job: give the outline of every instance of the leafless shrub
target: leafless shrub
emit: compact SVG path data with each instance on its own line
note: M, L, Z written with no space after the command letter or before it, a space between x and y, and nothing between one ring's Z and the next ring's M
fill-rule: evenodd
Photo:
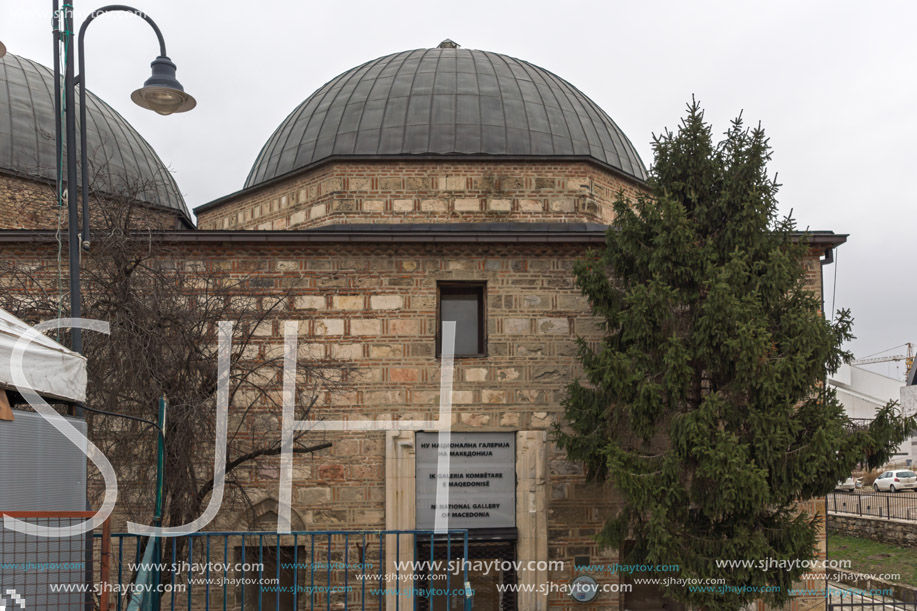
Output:
M266 459L280 454L280 412L283 358L282 339L265 339L264 326L271 326L271 335L282 336L283 314L292 301L292 294L251 290L252 276L226 273L205 258L189 260L183 247L152 231L136 231L137 219L152 212L128 192L118 195L93 198L91 251L81 262L82 316L110 322L111 336L85 333L84 343L89 365L88 407L156 421L159 397L168 398L165 456L164 525L183 525L200 515L211 491L217 379L217 328L220 320L233 323L230 392L230 424L227 454L227 491L223 511L242 511L262 499L250 498L246 482L266 466ZM114 465L120 481L118 515L133 521L149 524L154 503L157 436L154 429L139 422L103 415L88 415L91 437ZM4 290L0 292L0 306L32 323L69 314L65 260L61 269L52 246L40 255L7 255L0 269ZM309 362L299 359L296 419L307 419L322 395L336 391L353 372L337 362ZM293 452L306 455L329 445L303 431L296 436Z

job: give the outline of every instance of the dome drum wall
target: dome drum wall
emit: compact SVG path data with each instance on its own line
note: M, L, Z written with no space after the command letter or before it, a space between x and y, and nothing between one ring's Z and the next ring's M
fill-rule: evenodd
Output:
M246 190L197 210L200 228L207 230L269 230L306 229L334 224L375 223L557 222L608 223L613 219L612 205L621 191L633 196L646 189L640 182L629 180L586 161L502 161L497 158L490 162L420 160L414 161L334 161L269 186Z
M57 228L58 212L55 187L47 183L29 178L16 177L0 173L0 229L22 229ZM66 212L62 217L66 219Z
M59 220L61 228L66 228L68 224L67 210L58 208L56 186L49 181L34 177L14 176L0 172L0 229L22 229L26 230L47 229L57 229ZM140 229L181 229L185 225L173 211L138 202L131 204L129 208L119 200L118 205L122 215L129 213L131 226ZM91 226L96 227L102 226L103 207L109 203L94 199L90 204Z

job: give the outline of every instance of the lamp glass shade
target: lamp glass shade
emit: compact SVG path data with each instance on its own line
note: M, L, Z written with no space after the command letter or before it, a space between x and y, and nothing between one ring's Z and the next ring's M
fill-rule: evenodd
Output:
M137 105L164 115L189 111L196 106L196 100L190 95L184 92L184 89L175 77L176 67L168 57L160 56L151 63L152 75L145 83L143 87L133 92L131 98Z
M189 111L196 106L196 100L188 94L180 90L158 85L144 87L135 91L131 95L132 101L139 106L156 112L162 115L167 115Z

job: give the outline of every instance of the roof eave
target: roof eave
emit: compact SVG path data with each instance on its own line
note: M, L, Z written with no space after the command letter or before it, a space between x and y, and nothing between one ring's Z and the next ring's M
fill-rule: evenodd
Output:
M385 224L333 225L303 230L173 230L138 232L137 236L146 239L155 239L159 242L198 243L245 242L249 243L408 242L576 242L603 243L608 226L594 223L474 223L422 224ZM54 230L0 230L0 244L31 243L50 243L57 239ZM793 232L794 239L808 238L808 243L820 247L832 248L844 243L849 236L828 231Z

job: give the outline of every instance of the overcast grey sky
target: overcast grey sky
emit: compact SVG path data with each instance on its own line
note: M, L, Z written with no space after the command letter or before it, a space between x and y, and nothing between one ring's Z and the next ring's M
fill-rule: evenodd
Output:
M773 170L779 173L781 210L792 209L801 226L851 234L833 266L826 268L826 307L850 307L856 319L854 350L858 357L917 340L917 286L908 270L914 259L914 145L917 134L917 36L917 2L773 1L516 2L472 1L304 2L300 0L226 0L216 3L193 0L131 0L160 24L183 86L199 100L196 111L163 118L133 105L128 95L144 81L157 50L153 33L137 17L106 15L93 24L87 38L87 85L129 120L170 166L191 208L241 188L250 167L268 136L297 104L335 75L373 58L402 50L434 46L447 37L466 47L499 52L530 61L567 79L603 107L631 139L647 165L652 164L651 134L676 125L693 93L701 101L718 133L742 110L747 122L763 122L774 149ZM50 0L0 0L0 37L11 52L51 65ZM75 1L78 21L100 5ZM903 373L903 364L878 367L877 371L895 376Z

